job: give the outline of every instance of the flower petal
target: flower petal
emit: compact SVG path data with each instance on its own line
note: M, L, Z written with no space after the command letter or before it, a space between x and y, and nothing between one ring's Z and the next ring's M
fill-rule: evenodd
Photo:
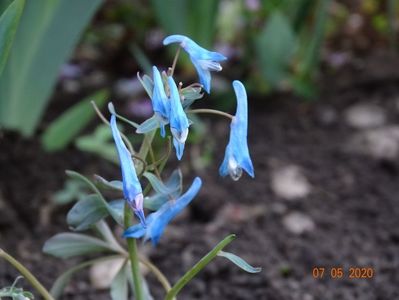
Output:
M147 238L151 239L153 244L156 245L158 242L168 223L186 207L194 198L196 196L202 185L202 180L198 177L196 177L193 182L190 188L181 196L175 201L170 201L164 204L154 215L157 215L153 220L148 227Z
M230 135L229 142L226 148L224 159L219 169L220 176L226 176L228 173L234 180L238 180L241 175L242 169L246 171L251 177L254 177L254 171L248 148L247 139L247 124L248 120L247 101L247 96L245 88L241 82L236 80L233 85L237 100L237 107L236 114L233 119L230 126Z

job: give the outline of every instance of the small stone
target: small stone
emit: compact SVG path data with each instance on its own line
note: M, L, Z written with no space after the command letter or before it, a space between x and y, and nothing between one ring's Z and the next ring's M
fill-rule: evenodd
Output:
M346 147L348 151L353 153L370 156L375 159L382 160L396 161L399 156L399 126L395 125L374 129L368 130L354 135L348 143Z
M271 187L273 191L276 195L280 197L288 200L292 200L305 197L311 192L311 186L301 169L301 168L295 165L287 165L289 166L280 167L272 172L272 176L271 183Z
M115 258L117 259L108 260L96 263L90 269L90 280L94 288L99 289L108 289L110 286L114 278L119 271L123 265L126 259L120 258Z
M386 122L386 114L384 110L380 107L376 105L372 104L357 104L350 107L346 110L345 115L345 120L348 125L354 128L359 129L375 128L384 125Z
M312 219L308 216L302 213L298 212L292 212L283 218L283 223L287 230L291 232L292 233L299 235L305 232L309 232L314 230L315 226L315 225Z

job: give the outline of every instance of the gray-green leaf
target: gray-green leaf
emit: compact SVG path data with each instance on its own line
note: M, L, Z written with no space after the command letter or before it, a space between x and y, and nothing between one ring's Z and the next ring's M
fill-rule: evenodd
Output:
M55 282L54 283L50 291L51 295L56 299L57 299L62 296L63 291L71 279L72 276L77 272L95 263L107 260L111 260L119 257L121 256L107 256L109 257L104 257L95 259L88 261L86 261L68 270L59 276Z
M126 269L124 264L118 272L111 284L110 290L111 298L114 300L127 300L128 298L128 281Z
M77 202L67 214L67 223L72 226L75 231L79 231L86 230L92 225L108 215L108 210L97 194L93 194Z
M47 240L43 248L43 252L60 258L66 258L93 253L103 252L105 251L109 252L114 250L105 242L97 238L92 237L92 236L74 233L60 233Z
M254 267L250 265L244 260L240 257L232 253L227 252L223 251L219 251L218 256L225 257L240 268L249 273L257 273L261 272L262 268L258 267Z
M141 124L139 126L136 130L136 133L140 134L144 134L152 131L158 128L159 128L160 124L159 119L155 114L153 116L145 121Z

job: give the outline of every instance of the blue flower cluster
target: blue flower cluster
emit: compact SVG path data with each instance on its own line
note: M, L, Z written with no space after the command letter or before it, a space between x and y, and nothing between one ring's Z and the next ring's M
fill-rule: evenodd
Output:
M156 245L168 223L192 201L201 187L202 183L200 178L196 177L187 192L177 198L168 200L157 210L145 218L143 208L143 197L141 185L137 176L131 154L124 144L116 124L115 115L112 115L110 123L120 162L122 172L124 197L141 222L129 228L124 233L125 238L139 238L144 237L144 241L150 239ZM185 143L188 136L190 123L185 112L186 107L183 107L181 93L172 76L165 73L161 74L156 66L153 67L152 103L155 117L160 128L161 137L166 137L165 126L169 123L177 158L180 160L183 155ZM234 80L233 85L237 100L237 108L236 113L232 118L229 142L225 151L225 156L219 170L221 176L230 175L233 180L239 180L244 169L252 177L254 177L254 171L247 144L247 132L248 120L247 97L244 85L240 81ZM198 73L200 84L209 95L211 86L211 71L222 71L220 63L228 58L219 53L206 50L187 37L180 35L171 35L164 39L163 44L179 43L180 47L186 51Z

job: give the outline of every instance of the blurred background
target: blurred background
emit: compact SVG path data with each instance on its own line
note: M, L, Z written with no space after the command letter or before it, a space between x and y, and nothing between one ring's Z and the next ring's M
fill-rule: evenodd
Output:
M169 34L185 34L204 47L221 53L229 58L220 73L213 73L212 94L196 102L195 107L209 107L234 113L236 103L231 85L231 80L240 79L247 88L249 99L249 143L256 179L243 178L237 183L218 177L217 170L223 156L229 130L228 122L211 116L196 118L181 167L187 184L196 173L204 179L204 187L190 209L170 226L157 248L142 245L142 249L173 282L229 232L238 233L238 239L229 247L252 264L263 267L262 273L253 276L243 273L221 259L210 266L182 292L181 299L399 299L399 197L399 20L399 0L393 0L167 0L73 0L0 0L0 246L22 260L48 287L63 270L75 264L76 260L60 261L42 254L41 248L45 240L55 233L67 230L65 215L73 202L89 193L79 183L65 177L64 169L73 169L90 176L97 174L116 179L119 175L118 161L109 129L97 118L90 104L91 99L107 114L106 103L112 100L119 113L139 123L152 115L151 103L136 76L137 72L150 75L153 64L164 69L171 65L177 47L163 47L162 39ZM101 272L92 270L75 278L67 289L65 299L110 299ZM197 81L197 74L184 52L180 57L175 77L186 84ZM327 267L343 267L346 273L342 279L312 277L313 267ZM0 260L0 287L12 284L17 273ZM368 279L349 279L349 267L372 267L375 275ZM161 289L152 278L154 300L162 297ZM141 142L141 136L126 131L134 144ZM160 137L155 151L165 151Z

